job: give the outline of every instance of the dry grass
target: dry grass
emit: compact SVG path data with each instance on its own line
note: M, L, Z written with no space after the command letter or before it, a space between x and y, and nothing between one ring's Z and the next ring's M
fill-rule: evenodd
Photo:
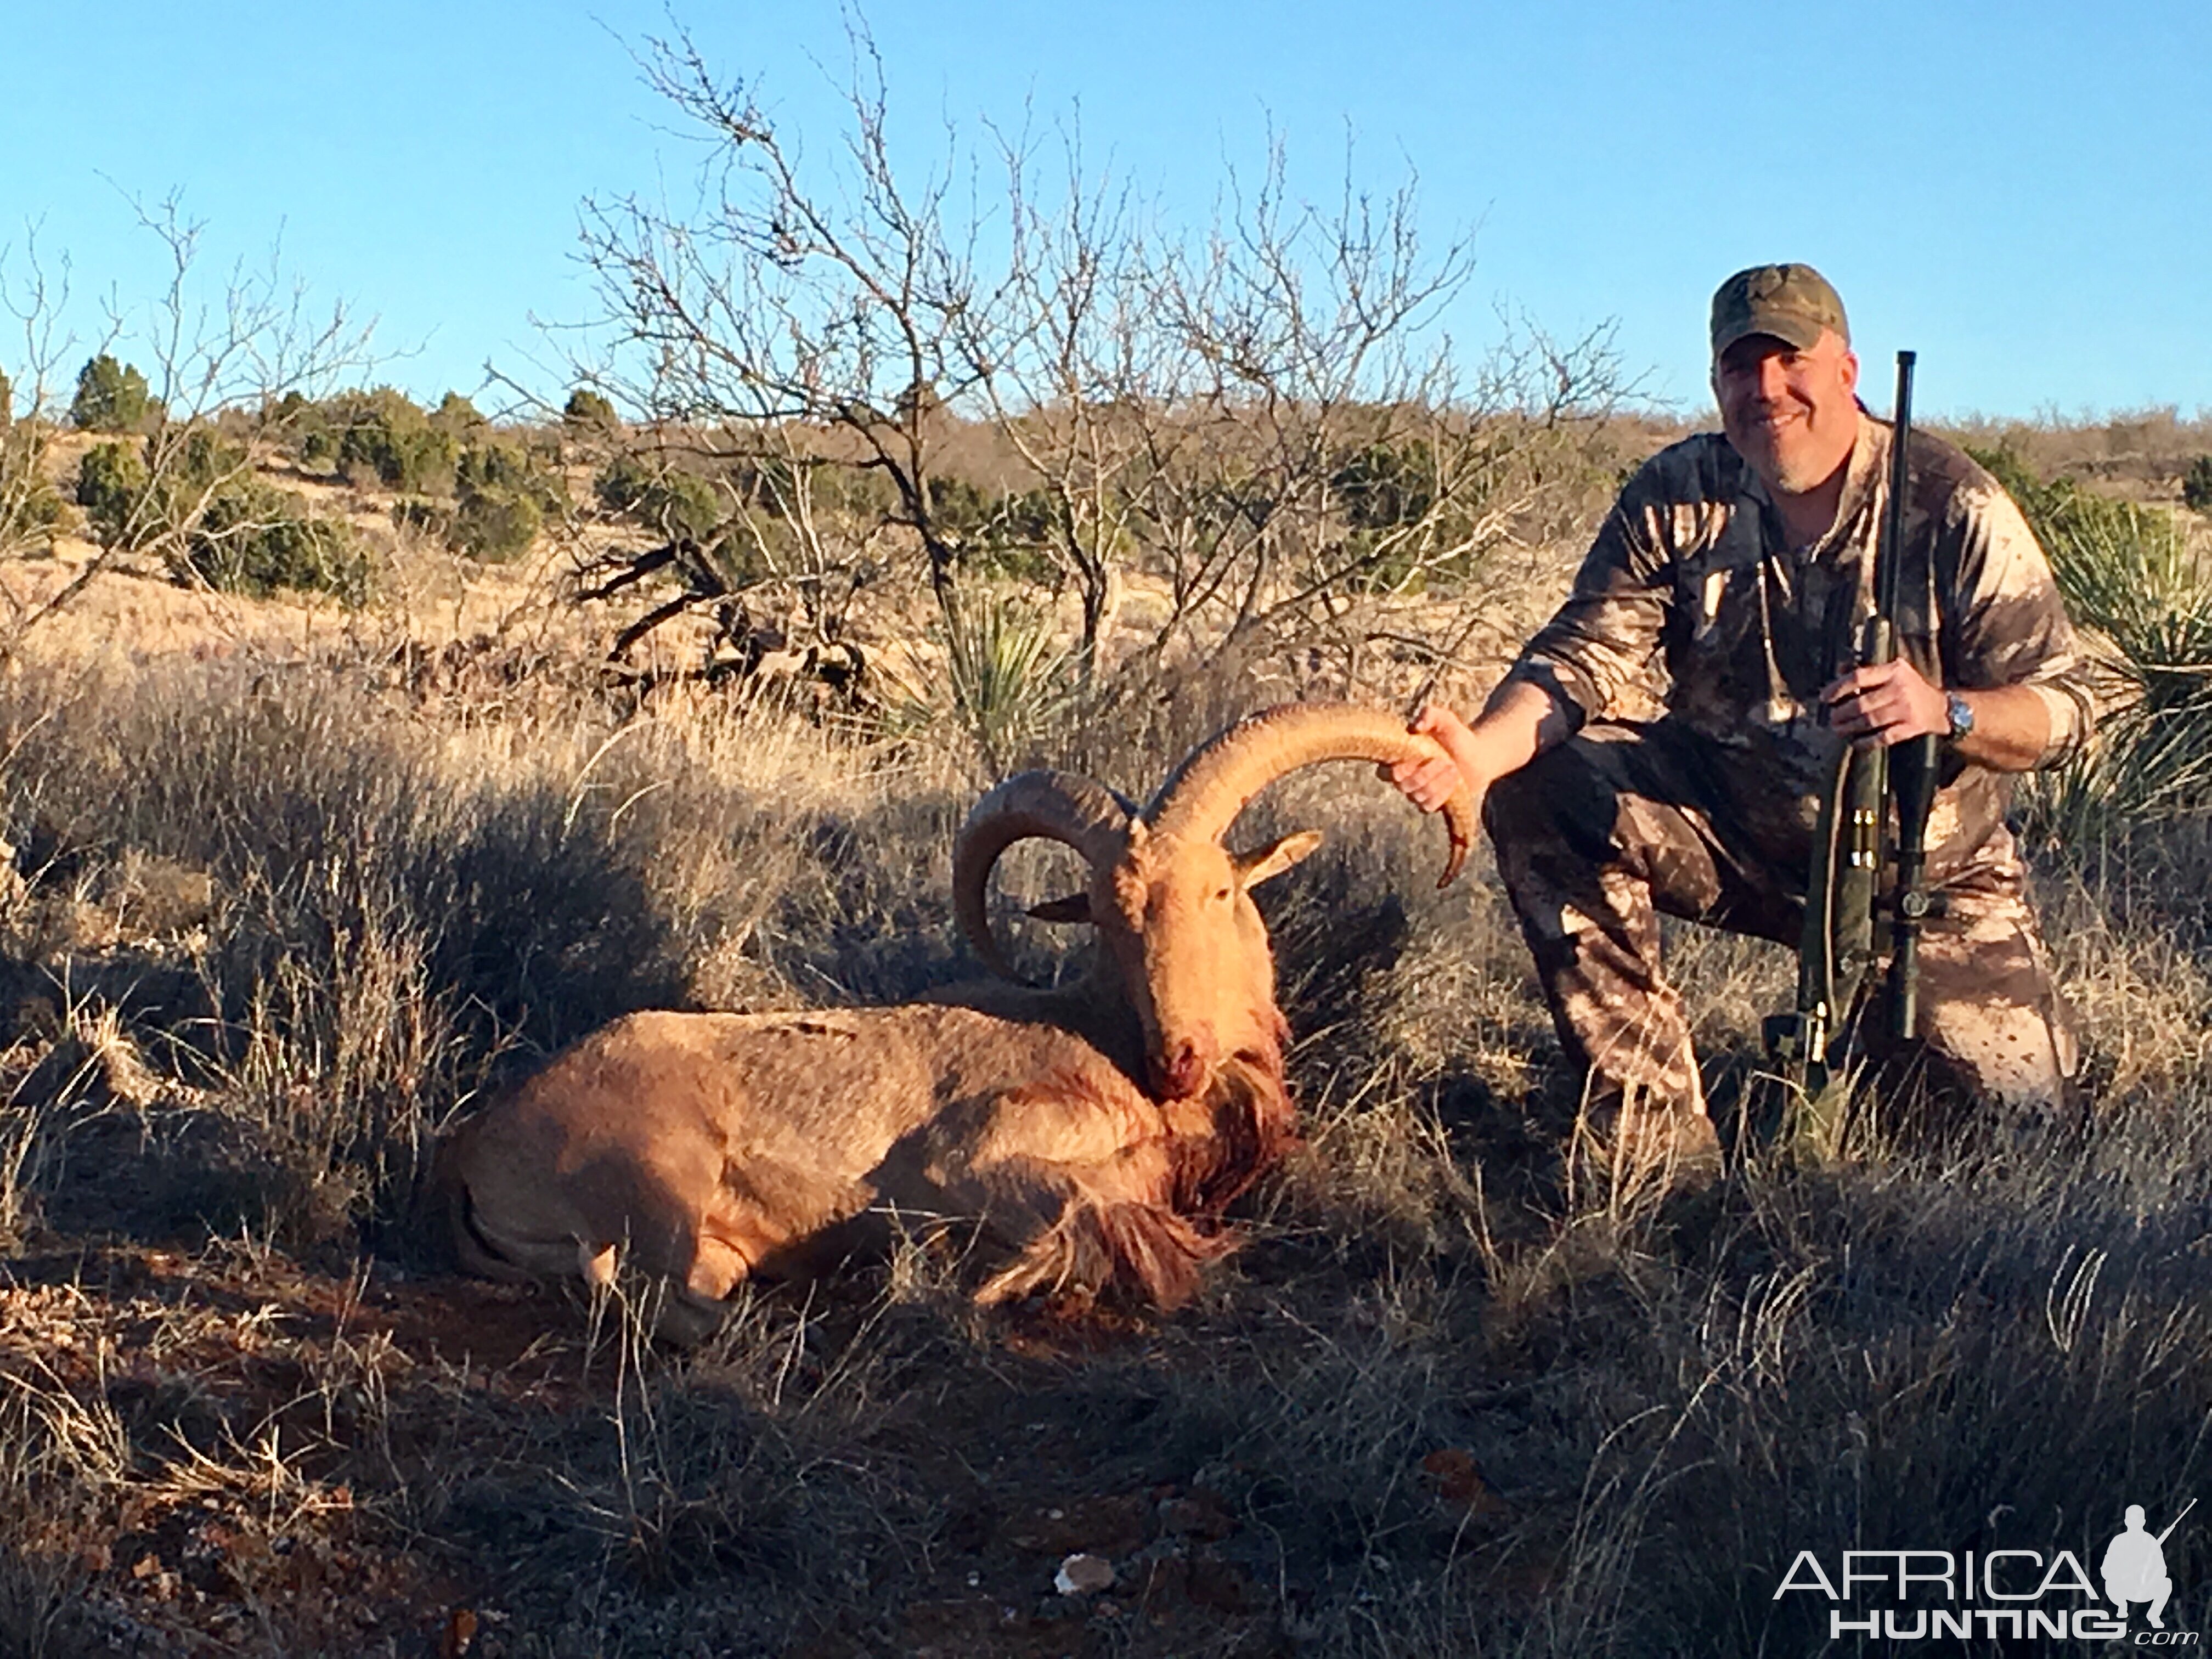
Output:
M416 1194L430 1135L483 1091L626 1008L895 999L962 974L946 923L950 835L983 779L963 739L933 729L878 741L733 697L609 692L551 644L445 663L343 639L98 668L64 651L0 686L0 832L16 848L0 935L0 1653L1752 1655L1816 1649L1808 1615L1770 1596L1794 1550L1904 1541L2101 1548L2116 1493L2164 1509L2205 1476L2212 1409L2212 838L2191 823L2049 856L2040 878L2061 976L2086 1009L2095 1127L2073 1140L1759 1149L1713 1192L1674 1202L1607 1203L1562 1155L1577 1104L1493 875L1436 895L1434 831L1353 768L1303 775L1260 805L1251 833L1317 823L1330 846L1267 894L1310 1145L1249 1206L1252 1243L1174 1321L1047 1308L981 1318L956 1297L948 1263L917 1243L822 1287L744 1296L717 1340L681 1358L642 1347L636 1313L451 1279ZM1106 720L1034 737L1035 755L1135 789L1231 713L1330 680L1328 665L1279 659L1146 688ZM1674 946L1717 1087L1753 1073L1756 1025L1788 981L1781 952L1683 930ZM2212 1556L2185 1528L2169 1546L2180 1628L2199 1622ZM1115 1561L1112 1591L1060 1598L1052 1571L1074 1549ZM1008 860L1010 894L1041 897L1066 870L1047 851ZM1565 580L1555 562L1513 594L1502 638ZM1024 923L1018 954L1042 970L1059 941Z

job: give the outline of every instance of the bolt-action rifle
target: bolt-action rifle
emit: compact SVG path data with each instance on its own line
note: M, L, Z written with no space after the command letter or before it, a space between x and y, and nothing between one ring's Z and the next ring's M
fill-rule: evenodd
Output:
M2194 1506L2197 1500L2192 1496L2166 1529L2156 1535L2156 1541L2161 1546L2180 1522Z
M1843 1060L1856 1015L1893 1040L1910 1039L1917 1024L1918 945L1923 921L1942 908L1925 885L1926 829L1938 781L1938 739L1929 734L1890 748L1845 744L1836 757L1817 818L1807 888L1796 1009L1765 1021L1766 1048L1788 1079L1811 1097L1820 1095ZM1875 611L1863 630L1858 655L1862 665L1878 665L1896 659L1898 597L1903 555L1914 352L1899 351L1886 513L1875 558ZM1887 951L1887 975L1870 996L1869 981Z

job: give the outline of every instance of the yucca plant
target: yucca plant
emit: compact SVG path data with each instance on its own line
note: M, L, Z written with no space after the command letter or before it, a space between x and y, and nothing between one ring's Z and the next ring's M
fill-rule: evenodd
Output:
M1069 708L1073 693L1068 652L1057 641L1049 611L1011 592L986 588L964 591L947 613L948 668L955 709L994 772L1004 773L1054 726Z
M971 739L993 775L1006 775L1071 718L1079 696L1073 655L1058 638L1048 608L1003 589L972 585L952 592L933 637L944 649L943 679L925 687L905 683L888 668L884 678L898 689L876 718L882 736L912 736L949 722Z
M2022 502L2048 552L2067 603L2106 682L2106 711L2100 738L2089 753L2041 787L2037 805L2048 829L2069 837L2096 827L2100 819L2166 817L2212 808L2212 563L2172 512L2100 496L2064 483L2035 488Z

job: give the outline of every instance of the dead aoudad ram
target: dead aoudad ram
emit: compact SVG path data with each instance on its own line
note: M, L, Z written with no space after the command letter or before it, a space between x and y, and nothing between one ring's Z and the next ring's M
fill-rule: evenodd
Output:
M520 1089L464 1123L441 1148L436 1172L465 1265L489 1277L611 1280L618 1267L665 1282L659 1328L678 1340L704 1335L740 1282L843 1256L866 1228L970 1223L984 1248L981 1302L1117 1285L1170 1308L1191 1294L1201 1267L1234 1243L1222 1213L1295 1139L1269 939L1249 890L1293 866L1321 842L1313 830L1237 853L1224 840L1248 802L1285 773L1326 760L1390 762L1437 752L1385 711L1290 703L1235 723L1186 757L1144 807L1088 778L1053 769L1023 772L985 794L962 829L954 856L955 913L966 939L1000 980L960 984L912 1003L793 1013L640 1012L617 1020L567 1049ZM1000 854L1031 836L1065 842L1088 864L1085 890L1031 913L1097 930L1097 968L1076 985L1044 990L1014 984L987 921L986 884ZM1473 801L1464 791L1443 810L1451 842L1443 882L1456 875L1474 832Z

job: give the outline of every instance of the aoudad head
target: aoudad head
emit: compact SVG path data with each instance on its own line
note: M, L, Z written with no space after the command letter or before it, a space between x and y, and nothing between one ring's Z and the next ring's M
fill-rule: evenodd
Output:
M1372 710L1291 704L1237 723L1186 758L1143 809L1090 780L1057 772L1030 772L997 786L971 814L955 858L956 907L964 934L994 971L1008 971L988 929L984 895L990 866L1007 844L1032 834L1062 841L1083 854L1088 866L1084 890L1032 908L1042 920L1093 925L1144 1033L1149 1086L1164 1098L1188 1098L1206 1091L1224 1063L1240 1057L1279 1070L1285 1027L1274 1000L1273 952L1252 890L1306 858L1323 840L1320 831L1304 829L1256 845L1233 845L1230 830L1246 804L1271 781L1301 766L1331 758L1394 760L1427 751L1394 717ZM1455 846L1444 879L1455 872L1474 826L1471 799L1445 809Z

